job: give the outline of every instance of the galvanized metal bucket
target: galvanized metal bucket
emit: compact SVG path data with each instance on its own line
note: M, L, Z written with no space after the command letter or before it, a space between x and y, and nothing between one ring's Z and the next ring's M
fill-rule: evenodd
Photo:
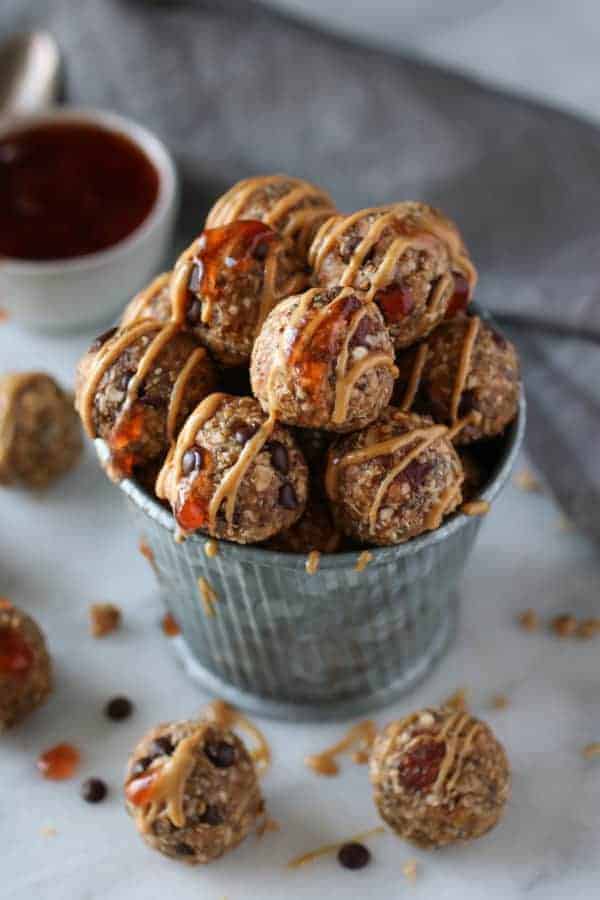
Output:
M442 655L454 631L458 604L456 585L475 540L482 520L460 514L452 516L439 529L397 547L372 549L372 560L362 572L356 570L358 552L322 556L317 574L306 574L306 557L220 541L214 559L205 554L206 537L196 535L179 544L174 541L175 523L171 513L133 481L125 480L119 485L128 498L138 526L153 553L162 600L181 628L181 636L172 640L189 674L208 690L245 709L264 715L296 720L346 717L389 702L415 685ZM480 496L491 503L507 480L524 437L525 401L522 397L518 417L508 431L495 470ZM199 579L203 577L217 595L213 615L208 615L199 590ZM97 440L99 456L106 457L106 445Z

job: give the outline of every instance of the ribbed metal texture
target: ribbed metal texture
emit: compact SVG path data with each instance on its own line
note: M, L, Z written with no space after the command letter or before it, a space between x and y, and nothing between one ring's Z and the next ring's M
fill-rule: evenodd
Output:
M331 718L353 714L389 701L421 679L444 650L454 629L457 607L456 584L475 540L481 520L457 514L434 532L397 547L373 549L373 559L363 572L356 572L357 552L323 557L317 574L307 575L304 557L219 542L219 553L212 559L205 554L206 537L194 536L179 545L173 540L174 518L132 481L120 483L138 520L138 526L153 552L163 602L181 627L182 637L173 639L189 672L210 690L243 707L267 715L292 718ZM481 498L492 500L507 479L522 440L526 409L522 400L519 417L507 436L505 454ZM202 576L215 592L214 615L208 615L197 581ZM107 450L98 441L101 457Z

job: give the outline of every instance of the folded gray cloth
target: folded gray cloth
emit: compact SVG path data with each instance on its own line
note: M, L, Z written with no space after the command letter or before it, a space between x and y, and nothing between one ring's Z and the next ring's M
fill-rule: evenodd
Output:
M459 222L481 273L478 300L509 321L524 317L528 326L512 329L523 355L530 407L529 448L568 512L585 529L600 539L600 466L596 463L600 442L600 353L600 290L598 244L600 236L600 130L571 116L491 90L441 69L335 38L244 1L152 3L134 0L45 0L41 9L38 0L3 0L0 10L0 33L38 24L51 29L61 45L67 64L68 101L113 108L139 119L162 134L176 154L185 178L179 244L200 229L207 207L234 180L260 171L288 171L327 186L343 210L399 199L422 199L439 206ZM588 341L542 337L533 326L588 335Z

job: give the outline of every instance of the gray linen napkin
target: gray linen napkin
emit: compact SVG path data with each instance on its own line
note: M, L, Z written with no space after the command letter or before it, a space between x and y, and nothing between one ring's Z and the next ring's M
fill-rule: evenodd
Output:
M66 57L66 94L69 101L112 108L137 118L160 132L176 153L184 179L184 201L178 239L179 246L200 229L208 205L234 180L260 171L288 171L325 185L343 210L398 199L423 199L441 207L459 222L482 275L477 299L515 326L512 330L522 352L530 406L529 448L571 518L600 540L600 397L600 314L600 130L571 116L495 91L439 68L335 38L243 0L154 3L131 0L46 0L41 8L37 0L3 0L0 10L0 35L36 24L52 30ZM538 326L587 335L588 341L550 337Z

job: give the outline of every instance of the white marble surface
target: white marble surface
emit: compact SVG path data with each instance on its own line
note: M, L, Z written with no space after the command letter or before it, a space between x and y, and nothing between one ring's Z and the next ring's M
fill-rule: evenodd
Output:
M24 725L0 739L0 795L1 897L5 900L158 900L170 895L181 900L226 900L390 897L505 900L526 896L538 900L597 897L600 880L600 762L584 762L580 748L600 738L599 643L560 642L547 634L524 634L514 624L515 613L531 605L547 616L568 609L582 616L597 615L600 572L597 550L582 537L560 529L560 514L548 496L521 493L511 485L488 517L463 583L463 612L458 642L436 672L408 699L378 713L379 724L416 706L438 701L460 686L470 687L474 712L487 716L508 750L514 769L514 795L504 822L494 833L472 846L433 854L417 852L389 834L371 839L374 863L362 872L346 872L330 856L298 872L284 867L290 857L377 825L365 770L346 762L339 778L319 779L302 765L305 753L321 749L343 732L345 725L298 726L262 721L274 750L274 764L263 784L271 814L282 823L281 832L250 839L228 858L205 869L189 869L153 854L140 842L123 808L119 786L128 749L149 726L164 719L195 714L205 699L184 677L158 625L160 614L151 570L137 551L137 537L124 513L119 492L104 479L89 448L82 466L42 500L3 490L0 495L0 591L34 615L45 628L56 663L57 685L53 699ZM51 339L26 335L10 323L0 326L1 369L40 366L70 382L74 364L90 337ZM35 771L37 753L62 740L71 740L83 750L83 764L76 780L60 783L45 782ZM117 634L97 642L87 634L87 605L105 599L123 606L126 626ZM112 795L100 806L87 806L78 795L80 779L97 775L109 783ZM135 700L135 716L119 725L101 715L105 701L120 692ZM400 866L413 857L420 862L419 880L413 888L404 881ZM497 692L507 693L511 705L504 711L489 711L490 697ZM54 837L42 834L44 828L57 829Z

